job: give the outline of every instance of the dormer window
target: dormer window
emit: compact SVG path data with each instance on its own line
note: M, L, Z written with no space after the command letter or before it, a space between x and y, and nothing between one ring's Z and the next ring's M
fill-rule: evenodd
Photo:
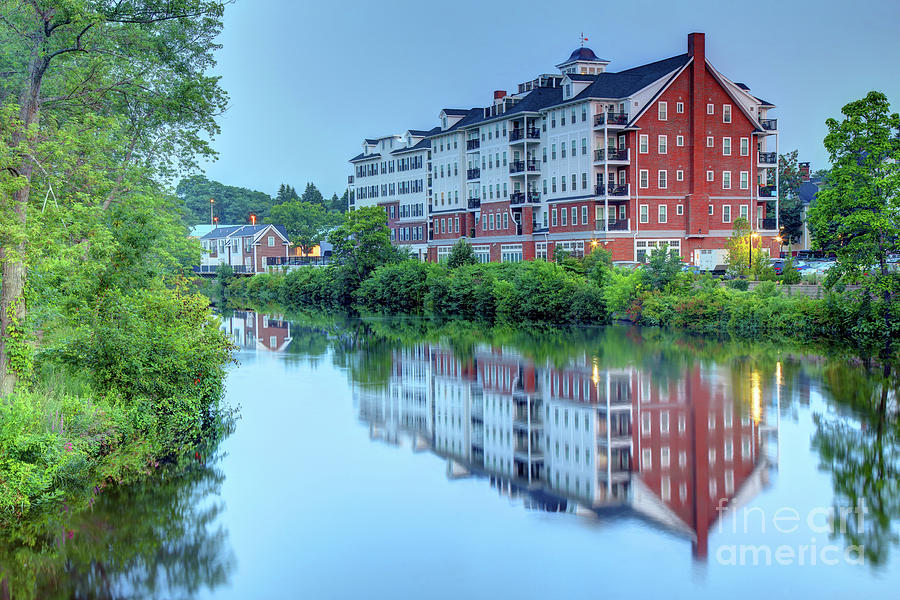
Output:
M444 117L442 119L442 129L447 129L447 119L448 118Z
M566 84L565 89L565 94L566 98L568 98L572 96L571 88L571 84Z

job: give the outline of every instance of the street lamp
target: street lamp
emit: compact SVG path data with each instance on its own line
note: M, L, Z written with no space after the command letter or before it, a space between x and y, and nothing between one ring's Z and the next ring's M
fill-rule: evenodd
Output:
M759 233L754 232L750 234L749 243L748 269L748 275L750 270L752 270L752 254L753 240L759 237Z
M211 220L210 222L211 226L214 225L215 220L214 222L213 210L215 201L214 198L210 198L210 216Z

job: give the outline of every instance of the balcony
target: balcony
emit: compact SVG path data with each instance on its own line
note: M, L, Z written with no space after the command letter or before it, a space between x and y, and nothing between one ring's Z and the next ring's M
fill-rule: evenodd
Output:
M480 168L473 168L467 170L467 180L472 180L481 178L480 177Z
M762 231L777 231L777 220L774 218L757 218L757 230Z
M480 208L481 204L481 202L480 198L469 198L468 201L468 208L471 209L476 209Z
M777 152L759 152L759 158L758 162L762 165L773 165L777 164Z
M510 162L509 167L509 174L520 174L528 172L539 172L539 164L537 160L529 160L527 161L519 160Z
M526 198L527 202L530 203L536 204L541 202L541 193L534 191L529 191Z
M630 219L620 219L610 218L604 223L604 219L596 219L594 230L598 231L623 232L630 231Z
M628 149L605 148L607 149L599 149L595 150L594 159L595 162L629 162L629 153Z
M600 127L605 126L609 127L614 126L623 126L627 124L628 120L628 113L608 112L595 115L594 120L594 127Z
M764 186L759 188L759 194L758 194L760 198L776 198L776 190L775 186Z
M509 142L513 143L530 140L540 140L540 130L537 128L532 128L524 129L520 128L511 130L509 136Z
M759 122L762 129L769 131L777 131L777 119L760 119Z
M610 183L605 185L599 184L595 186L595 194L599 196L620 197L628 197L630 194L630 186L626 184L624 185Z
M480 148L480 140L476 138L477 139L471 139L466 141L466 147L467 151L476 150Z

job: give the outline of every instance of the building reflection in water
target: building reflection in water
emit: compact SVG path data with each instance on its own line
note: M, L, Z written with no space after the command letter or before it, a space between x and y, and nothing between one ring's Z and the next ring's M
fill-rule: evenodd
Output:
M535 364L510 348L477 346L474 355L461 361L446 347L424 344L393 350L390 384L381 390L355 389L360 419L369 426L371 437L392 444L410 443L415 451L428 450L447 459L447 477L486 477L500 492L522 499L527 508L613 518L628 514L691 540L695 557L706 558L710 529L729 512L745 504L768 483L768 471L776 461L767 452L768 433L760 405L762 383L758 374L742 374L748 389L740 391L722 367L686 366L675 376L654 376L635 367L606 369L586 356L559 367Z
M234 344L244 351L280 352L286 350L291 341L291 323L278 316L266 315L253 311L243 311L235 310L221 317L222 323L221 328L228 336Z

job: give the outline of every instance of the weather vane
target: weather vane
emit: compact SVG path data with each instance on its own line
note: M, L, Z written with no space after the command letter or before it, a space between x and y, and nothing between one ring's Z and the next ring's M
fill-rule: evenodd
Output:
M584 37L584 33L582 31L580 34L580 41L581 47L584 47L584 42L588 41L588 37Z

